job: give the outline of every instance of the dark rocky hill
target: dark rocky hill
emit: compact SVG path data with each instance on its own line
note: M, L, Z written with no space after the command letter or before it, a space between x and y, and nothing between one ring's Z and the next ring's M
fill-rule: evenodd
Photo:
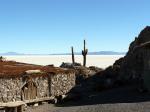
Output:
M147 73L150 73L149 71L150 67L150 62L149 64L150 58L150 26L147 26L141 31L138 37L135 37L135 40L130 44L129 49L126 55L122 58L116 61L113 66L118 66L120 67L119 74L119 79L124 82L126 83L129 82L138 81L142 82L142 79L145 83L145 78ZM139 84L138 82L137 84Z

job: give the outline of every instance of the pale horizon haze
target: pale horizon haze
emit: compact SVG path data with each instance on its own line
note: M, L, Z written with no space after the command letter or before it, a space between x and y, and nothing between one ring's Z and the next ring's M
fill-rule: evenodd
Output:
M40 65L49 65L53 64L54 66L58 67L63 63L61 62L70 63L72 62L72 56L70 55L35 55L37 56L33 55L29 55L27 56L21 55L23 56L5 56L6 60L15 61L20 62L33 64ZM125 55L87 55L87 64L85 64L89 67L90 66L96 66L101 68L105 68L109 66L113 65L113 64L115 61L116 60L124 56ZM75 62L82 64L83 64L83 56L81 55L75 55Z

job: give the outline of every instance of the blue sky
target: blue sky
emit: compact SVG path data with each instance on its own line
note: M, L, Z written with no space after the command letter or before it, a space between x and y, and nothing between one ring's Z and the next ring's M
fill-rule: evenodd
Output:
M43 53L41 54L50 53L55 53L70 52L70 47L74 46L75 51L80 51L83 47L83 39L87 39L87 44L89 51L100 51L104 50L119 51L127 51L129 44L139 33L145 26L150 25L150 0L0 0L0 38L1 42L0 47L0 52L7 52L11 51L23 53Z

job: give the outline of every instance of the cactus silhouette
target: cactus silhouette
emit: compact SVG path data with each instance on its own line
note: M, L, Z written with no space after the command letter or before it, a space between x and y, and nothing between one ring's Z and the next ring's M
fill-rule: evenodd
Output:
M72 64L76 63L75 62L74 53L73 47L71 47L72 57Z
M83 60L83 66L86 66L86 56L88 52L88 48L87 50L85 45L86 43L85 39L84 41L84 49L82 50Z
M1 62L4 61L5 58L2 56L0 56L0 60Z

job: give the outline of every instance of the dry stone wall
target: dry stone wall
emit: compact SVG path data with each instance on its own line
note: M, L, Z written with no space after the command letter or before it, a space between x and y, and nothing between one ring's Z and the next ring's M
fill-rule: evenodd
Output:
M49 86L48 77L37 77L32 80L35 82L35 83L37 87L37 97L39 98L48 97L49 95Z
M57 96L64 95L70 91L75 85L75 73L70 73L68 74L59 74L55 75L57 74L51 75L51 85L50 83L51 87L50 86L51 90L50 91L52 96Z
M41 98L53 96L65 95L67 93L75 86L75 73L71 72L72 73L66 73L50 74L46 76L44 75L45 76L39 75L41 76L32 77L32 73L27 79L24 77L2 78L0 78L0 103L5 103L18 101L25 100L31 100L37 98ZM32 90L33 88L31 87L34 87L34 92ZM33 93L37 92L36 94ZM33 94L34 96L31 95Z
M5 103L15 101L20 101L21 99L21 89L20 89L23 83L22 82L21 78L0 78L0 102L4 102Z

